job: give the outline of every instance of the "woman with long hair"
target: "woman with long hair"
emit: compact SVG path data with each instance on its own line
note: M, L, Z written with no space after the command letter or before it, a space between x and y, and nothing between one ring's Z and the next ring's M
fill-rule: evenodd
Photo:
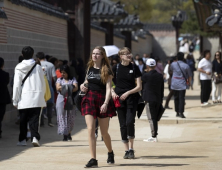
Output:
M221 52L217 51L215 54L215 57L212 63L213 66L212 71L214 76L219 78L222 79L222 57ZM222 83L220 83L216 84L213 80L212 83L212 88L213 86L212 93L212 100L214 104L219 103L221 103L221 95ZM217 97L216 96L216 91L218 92Z
M125 47L121 49L120 49L119 53L118 53L121 59L121 63L116 66L113 67L113 71L115 75L114 77L116 80L116 84L115 91L113 88L112 93L112 98L115 100L119 100L121 106L117 109L122 141L124 143L125 149L124 159L133 159L135 158L134 151L134 147L133 147L135 135L135 118L138 104L139 98L140 97L138 92L142 90L141 79L141 73L137 65L131 63L132 56L131 51L129 48Z
M110 117L116 116L114 105L111 99L111 86L113 74L104 48L102 47L98 46L93 49L88 63L86 80L84 82L80 87L81 91L86 93L82 100L81 106L82 106L81 112L84 117L85 115L85 119L87 126L88 132L88 136L91 158L89 162L84 166L87 168L98 167L98 162L96 159L96 148L95 127L95 121L97 117L99 122L102 137L106 146L108 150L108 156L107 163L114 163L114 155L111 143L111 139L108 132L109 122Z
M71 132L74 126L75 114L75 109L73 106L72 97L72 93L78 90L78 84L75 78L71 76L69 68L67 65L63 65L60 70L62 77L57 79L56 86L57 92L58 90L58 95L56 103L57 118L58 128L58 133L59 135L63 135L63 141L72 141Z

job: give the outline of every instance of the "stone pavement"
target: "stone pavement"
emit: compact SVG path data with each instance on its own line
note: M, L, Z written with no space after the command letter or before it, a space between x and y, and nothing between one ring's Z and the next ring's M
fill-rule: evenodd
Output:
M111 119L109 131L112 139L112 143L115 155L116 164L112 165L106 164L107 152L105 145L101 140L101 135L99 134L97 145L97 157L99 165L99 169L105 170L114 169L118 170L135 169L139 170L146 169L181 170L185 169L196 170L222 170L222 164L222 105L214 105L207 107L201 108L199 98L200 93L198 85L196 81L194 90L187 90L186 107L185 114L188 118L184 119L176 118L174 110L166 110L159 124L159 128L158 143L148 143L141 141L145 138L150 137L150 127L144 112L141 118L136 120L136 127L135 150L136 159L132 160L123 160L124 149L120 136L118 118ZM84 117L77 113L75 126L72 135L73 141L69 142L62 142L62 136L57 135L57 126L52 128L47 126L41 128L41 147L37 148L32 147L30 141L26 147L20 147L16 146L19 131L19 127L12 122L3 126L3 137L0 141L0 170L81 170L90 158L87 136L87 131ZM173 107L173 101L172 99L169 106ZM165 97L168 91L166 86Z

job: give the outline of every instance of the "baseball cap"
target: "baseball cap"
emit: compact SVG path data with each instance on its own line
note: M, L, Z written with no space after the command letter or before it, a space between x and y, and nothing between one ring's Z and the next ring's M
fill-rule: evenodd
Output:
M147 58L146 65L151 66L156 66L156 61L154 59L150 58L148 60Z

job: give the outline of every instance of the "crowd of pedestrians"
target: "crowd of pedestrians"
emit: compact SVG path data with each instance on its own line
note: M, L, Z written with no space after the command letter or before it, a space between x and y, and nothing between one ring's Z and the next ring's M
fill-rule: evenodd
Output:
M40 125L44 126L44 117L47 117L47 125L51 127L55 126L52 120L54 110L57 117L57 133L63 136L63 141L68 141L72 140L72 131L75 124L76 111L74 100L75 96L82 95L80 114L85 117L85 121L87 126L90 157L89 161L85 166L86 168L97 167L96 150L97 131L99 125L103 141L107 148L108 156L107 163L111 164L115 163L114 154L110 135L108 134L110 118L118 116L121 138L123 145L123 159L135 159L134 145L135 133L135 120L136 114L139 118L145 106L145 110L151 129L151 137L143 140L146 142L158 142L158 122L166 109L170 109L169 104L171 97L174 96L174 108L177 117L184 118L186 92L187 88L193 90L194 74L197 69L200 72L201 91L201 106L208 106L212 87L213 87L212 96L213 104L221 103L222 76L222 69L221 52L216 52L213 62L211 62L211 55L209 50L204 51L203 58L199 62L196 70L195 60L191 52L186 58L184 53L180 52L175 56L168 59L168 62L164 69L164 64L159 57L154 57L145 53L142 58L137 54L134 58L130 49L126 47L120 49L117 55L107 58L105 48L98 46L92 50L86 69L84 66L83 60L79 58L70 62L66 60L60 60L52 56L46 55L42 52L37 52L34 58L34 49L29 46L22 48L22 56L19 57L19 62L16 67L12 82L13 91L12 100L13 106L17 108L19 112L19 117L20 131L17 146L26 146L30 137L33 146L39 147L40 136L39 131ZM1 93L6 100L0 100L0 139L2 132L1 125L6 109L6 105L11 103L10 95L7 86L9 83L9 74L3 70L4 66L4 60L0 57ZM164 81L168 83L169 93L166 99L166 102L163 108L164 88ZM141 100L144 105L140 106Z

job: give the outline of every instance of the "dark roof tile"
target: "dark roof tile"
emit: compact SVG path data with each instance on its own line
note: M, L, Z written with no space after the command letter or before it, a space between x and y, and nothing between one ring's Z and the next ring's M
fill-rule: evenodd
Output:
M127 12L125 11L124 11L123 7L119 2L117 3L113 2L109 0L91 0L91 17L93 21L104 21L115 22L119 22L119 20L127 16Z
M115 24L115 28L116 30L125 31L131 31L143 28L143 23L141 22L140 21L138 16L136 15L128 15L126 18L122 19L121 19L119 23Z
M59 18L68 19L68 15L65 14L62 10L51 5L47 3L42 1L43 0L10 0L12 4L13 3L19 5L24 6L28 8L42 12Z

